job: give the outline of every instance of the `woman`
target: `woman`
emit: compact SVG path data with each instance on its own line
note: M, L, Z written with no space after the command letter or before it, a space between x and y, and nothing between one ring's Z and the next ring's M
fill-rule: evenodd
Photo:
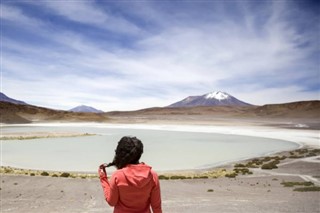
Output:
M143 145L141 141L135 137L123 137L118 143L118 145L115 151L115 156L112 162L108 164L104 164L100 165L99 170L100 181L104 192L105 198L109 205L114 207L114 213L151 213L150 205L153 213L162 213L161 202L160 187L157 174L151 169L151 167L143 163L139 163L139 160L143 152ZM110 181L108 181L105 168L110 166L114 166L118 169L112 174Z

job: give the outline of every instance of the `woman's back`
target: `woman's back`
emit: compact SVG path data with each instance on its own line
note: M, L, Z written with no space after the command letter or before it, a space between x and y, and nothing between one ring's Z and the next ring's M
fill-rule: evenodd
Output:
M158 178L156 173L152 171L150 166L143 164L132 165L130 164L124 168L116 171L112 176L110 182L114 181L117 186L119 193L119 198L117 204L115 204L115 212L143 212L150 213L150 204L154 212L160 212L161 208L160 188Z
M150 213L150 206L152 209L153 213L162 213L161 204L161 199L160 186L157 174L151 169L151 167L143 163L139 163L140 156L143 152L143 145L140 140L134 137L123 137L119 142L116 150L116 154L113 161L107 165L105 164L100 165L99 169L100 181L104 191L105 198L109 205L114 207L114 213ZM107 176L105 169L106 166L111 166L114 165L118 168L112 175L109 182Z

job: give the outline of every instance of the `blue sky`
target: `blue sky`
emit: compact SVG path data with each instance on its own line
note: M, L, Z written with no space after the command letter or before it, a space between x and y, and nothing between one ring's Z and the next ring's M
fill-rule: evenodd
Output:
M200 95L214 91L224 91L246 102L258 105L316 99L320 99L319 39L320 7L318 1L253 1L190 1L47 1L36 1L2 0L1 5L1 91L11 97L35 105L58 109L68 109L84 104L106 111L117 110L132 110L157 106L165 106L191 95Z

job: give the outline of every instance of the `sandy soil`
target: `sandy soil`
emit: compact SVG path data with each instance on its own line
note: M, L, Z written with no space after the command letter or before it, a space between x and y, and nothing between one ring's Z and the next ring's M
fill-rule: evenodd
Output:
M187 212L204 212L247 212L300 212L313 213L320 212L320 192L299 192L293 191L294 187L284 187L281 182L293 182L312 181L316 186L320 186L320 156L296 159L288 159L278 165L279 169L271 170L252 169L253 175L242 175L232 178L177 180L161 180L163 207L164 212L176 213ZM0 212L30 212L34 213L41 212L112 212L112 208L105 203L98 178L63 178L1 174L1 207ZM319 148L319 131L308 130L281 129L276 127L242 126L229 126L206 126L203 131L209 130L229 134L241 134L282 139L297 142L304 146L315 147Z

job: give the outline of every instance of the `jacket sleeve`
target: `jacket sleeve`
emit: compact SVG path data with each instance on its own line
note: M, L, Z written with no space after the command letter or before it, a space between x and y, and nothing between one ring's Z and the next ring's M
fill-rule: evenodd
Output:
M153 173L153 177L155 184L155 185L152 190L151 195L151 206L153 213L162 213L161 200L160 184L159 181L158 176L154 171Z
M111 206L115 206L117 204L119 197L118 186L117 188L116 182L116 178L113 176L111 177L110 182L108 181L106 173L100 171L99 174L100 178L100 182L103 189L106 202Z

